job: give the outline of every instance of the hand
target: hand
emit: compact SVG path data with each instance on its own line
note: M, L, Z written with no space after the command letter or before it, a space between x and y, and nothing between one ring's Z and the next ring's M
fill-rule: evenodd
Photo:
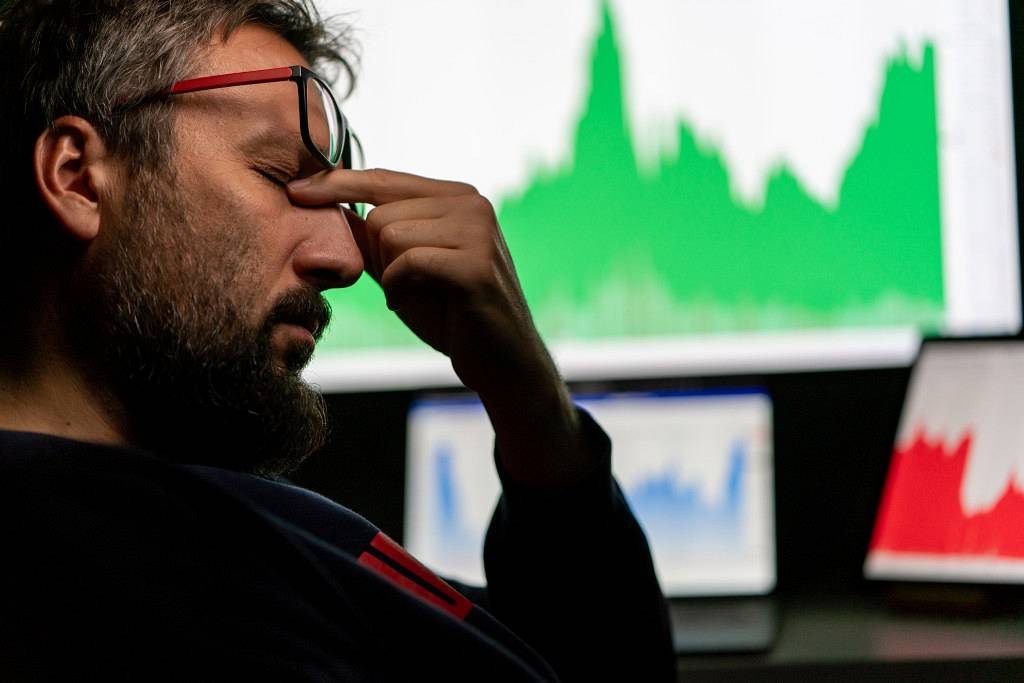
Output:
M288 186L293 203L312 205L359 202L376 205L364 221L348 210L346 215L364 259L365 270L381 285L389 306L418 337L450 358L456 374L467 387L482 393L508 386L508 382L522 379L524 371L545 372L554 369L531 318L506 245L491 204L469 185L383 170L360 171L338 170L317 173L306 186Z
M448 356L461 382L479 393L495 430L498 449L508 474L518 481L540 484L571 480L593 469L591 454L582 446L579 422L568 391L534 325L491 204L473 186L384 170L338 170L322 172L288 187L292 202L304 205L363 203L376 206L364 220L348 210L344 211L364 260L365 269L384 291L389 306L418 337Z

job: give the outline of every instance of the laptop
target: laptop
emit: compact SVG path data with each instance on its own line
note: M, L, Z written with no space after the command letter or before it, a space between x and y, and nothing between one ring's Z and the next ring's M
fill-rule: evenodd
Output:
M864 570L867 578L899 582L942 582L966 584L1024 584L1024 427L1024 341L1017 339L926 340L912 372Z
M574 400L593 415L613 440L613 471L650 543L656 571L670 605L676 649L679 653L756 651L770 648L777 630L776 610L771 596L776 583L774 514L772 408L768 394L758 388L691 392L655 392L576 395ZM404 546L440 574L469 583L484 584L482 552L484 534L501 488L492 463L493 432L481 404L474 397L427 397L413 403L408 416Z

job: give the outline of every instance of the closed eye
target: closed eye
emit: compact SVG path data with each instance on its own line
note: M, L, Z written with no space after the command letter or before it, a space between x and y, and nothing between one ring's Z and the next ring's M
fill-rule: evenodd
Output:
M272 171L257 167L253 167L255 171L266 180L277 187L284 189L289 181L289 179L280 177L279 175Z

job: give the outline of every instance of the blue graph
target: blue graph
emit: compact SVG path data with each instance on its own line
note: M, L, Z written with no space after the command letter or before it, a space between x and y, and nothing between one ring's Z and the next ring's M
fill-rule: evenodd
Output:
M482 549L483 529L481 522L474 524L469 520L462 504L455 476L455 457L452 447L444 442L440 442L434 455L435 473L434 484L436 488L436 506L437 534L434 538L435 550L440 557L446 557L455 562L474 561L479 555Z
M673 595L758 594L774 587L774 529L772 497L771 403L762 392L691 394L637 395L588 397L582 404L606 430L613 443L612 469L627 501L648 537L656 570L664 590ZM462 404L429 404L411 413L405 541L408 549L441 574L477 585L485 580L482 553L485 534L502 489L490 455L495 437L482 406Z
M745 544L744 531L744 493L747 464L746 450L742 442L738 441L732 445L722 494L713 502L701 493L700 485L680 483L680 477L670 471L662 472L642 480L625 490L626 497L634 513L645 530L652 546L662 548L675 548L677 553L703 555L728 551L742 551Z
M740 440L732 445L722 492L713 502L698 484L680 483L680 471L661 471L641 480L624 491L631 508L645 530L652 547L663 549L674 555L706 555L741 552L745 549L744 526L745 522L744 491L748 467L746 449ZM440 441L433 454L434 517L436 524L433 542L436 555L457 562L472 562L481 552L484 530L487 520L470 519L462 502L455 474L455 454L450 444Z

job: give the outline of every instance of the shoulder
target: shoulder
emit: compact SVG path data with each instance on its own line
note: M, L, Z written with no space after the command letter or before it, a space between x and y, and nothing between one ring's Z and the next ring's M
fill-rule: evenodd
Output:
M88 443L35 433L0 431L0 524L16 535L25 535L45 531L48 537L79 535L84 531L108 532L119 526L137 526L145 520L152 524L162 518L178 517L186 520L199 514L204 506L215 504L218 497L215 490L187 472L143 451Z
M349 636L325 624L324 609L342 610L332 590L292 541L246 502L192 472L145 453L7 432L0 434L0 535L4 540L4 562L0 564L0 652L12 633L27 643L26 657L44 656L47 648L69 649L89 663L86 670L105 670L107 656L112 663L157 661L173 651L230 662L262 651L284 662L299 657L330 660L324 653L346 650Z

